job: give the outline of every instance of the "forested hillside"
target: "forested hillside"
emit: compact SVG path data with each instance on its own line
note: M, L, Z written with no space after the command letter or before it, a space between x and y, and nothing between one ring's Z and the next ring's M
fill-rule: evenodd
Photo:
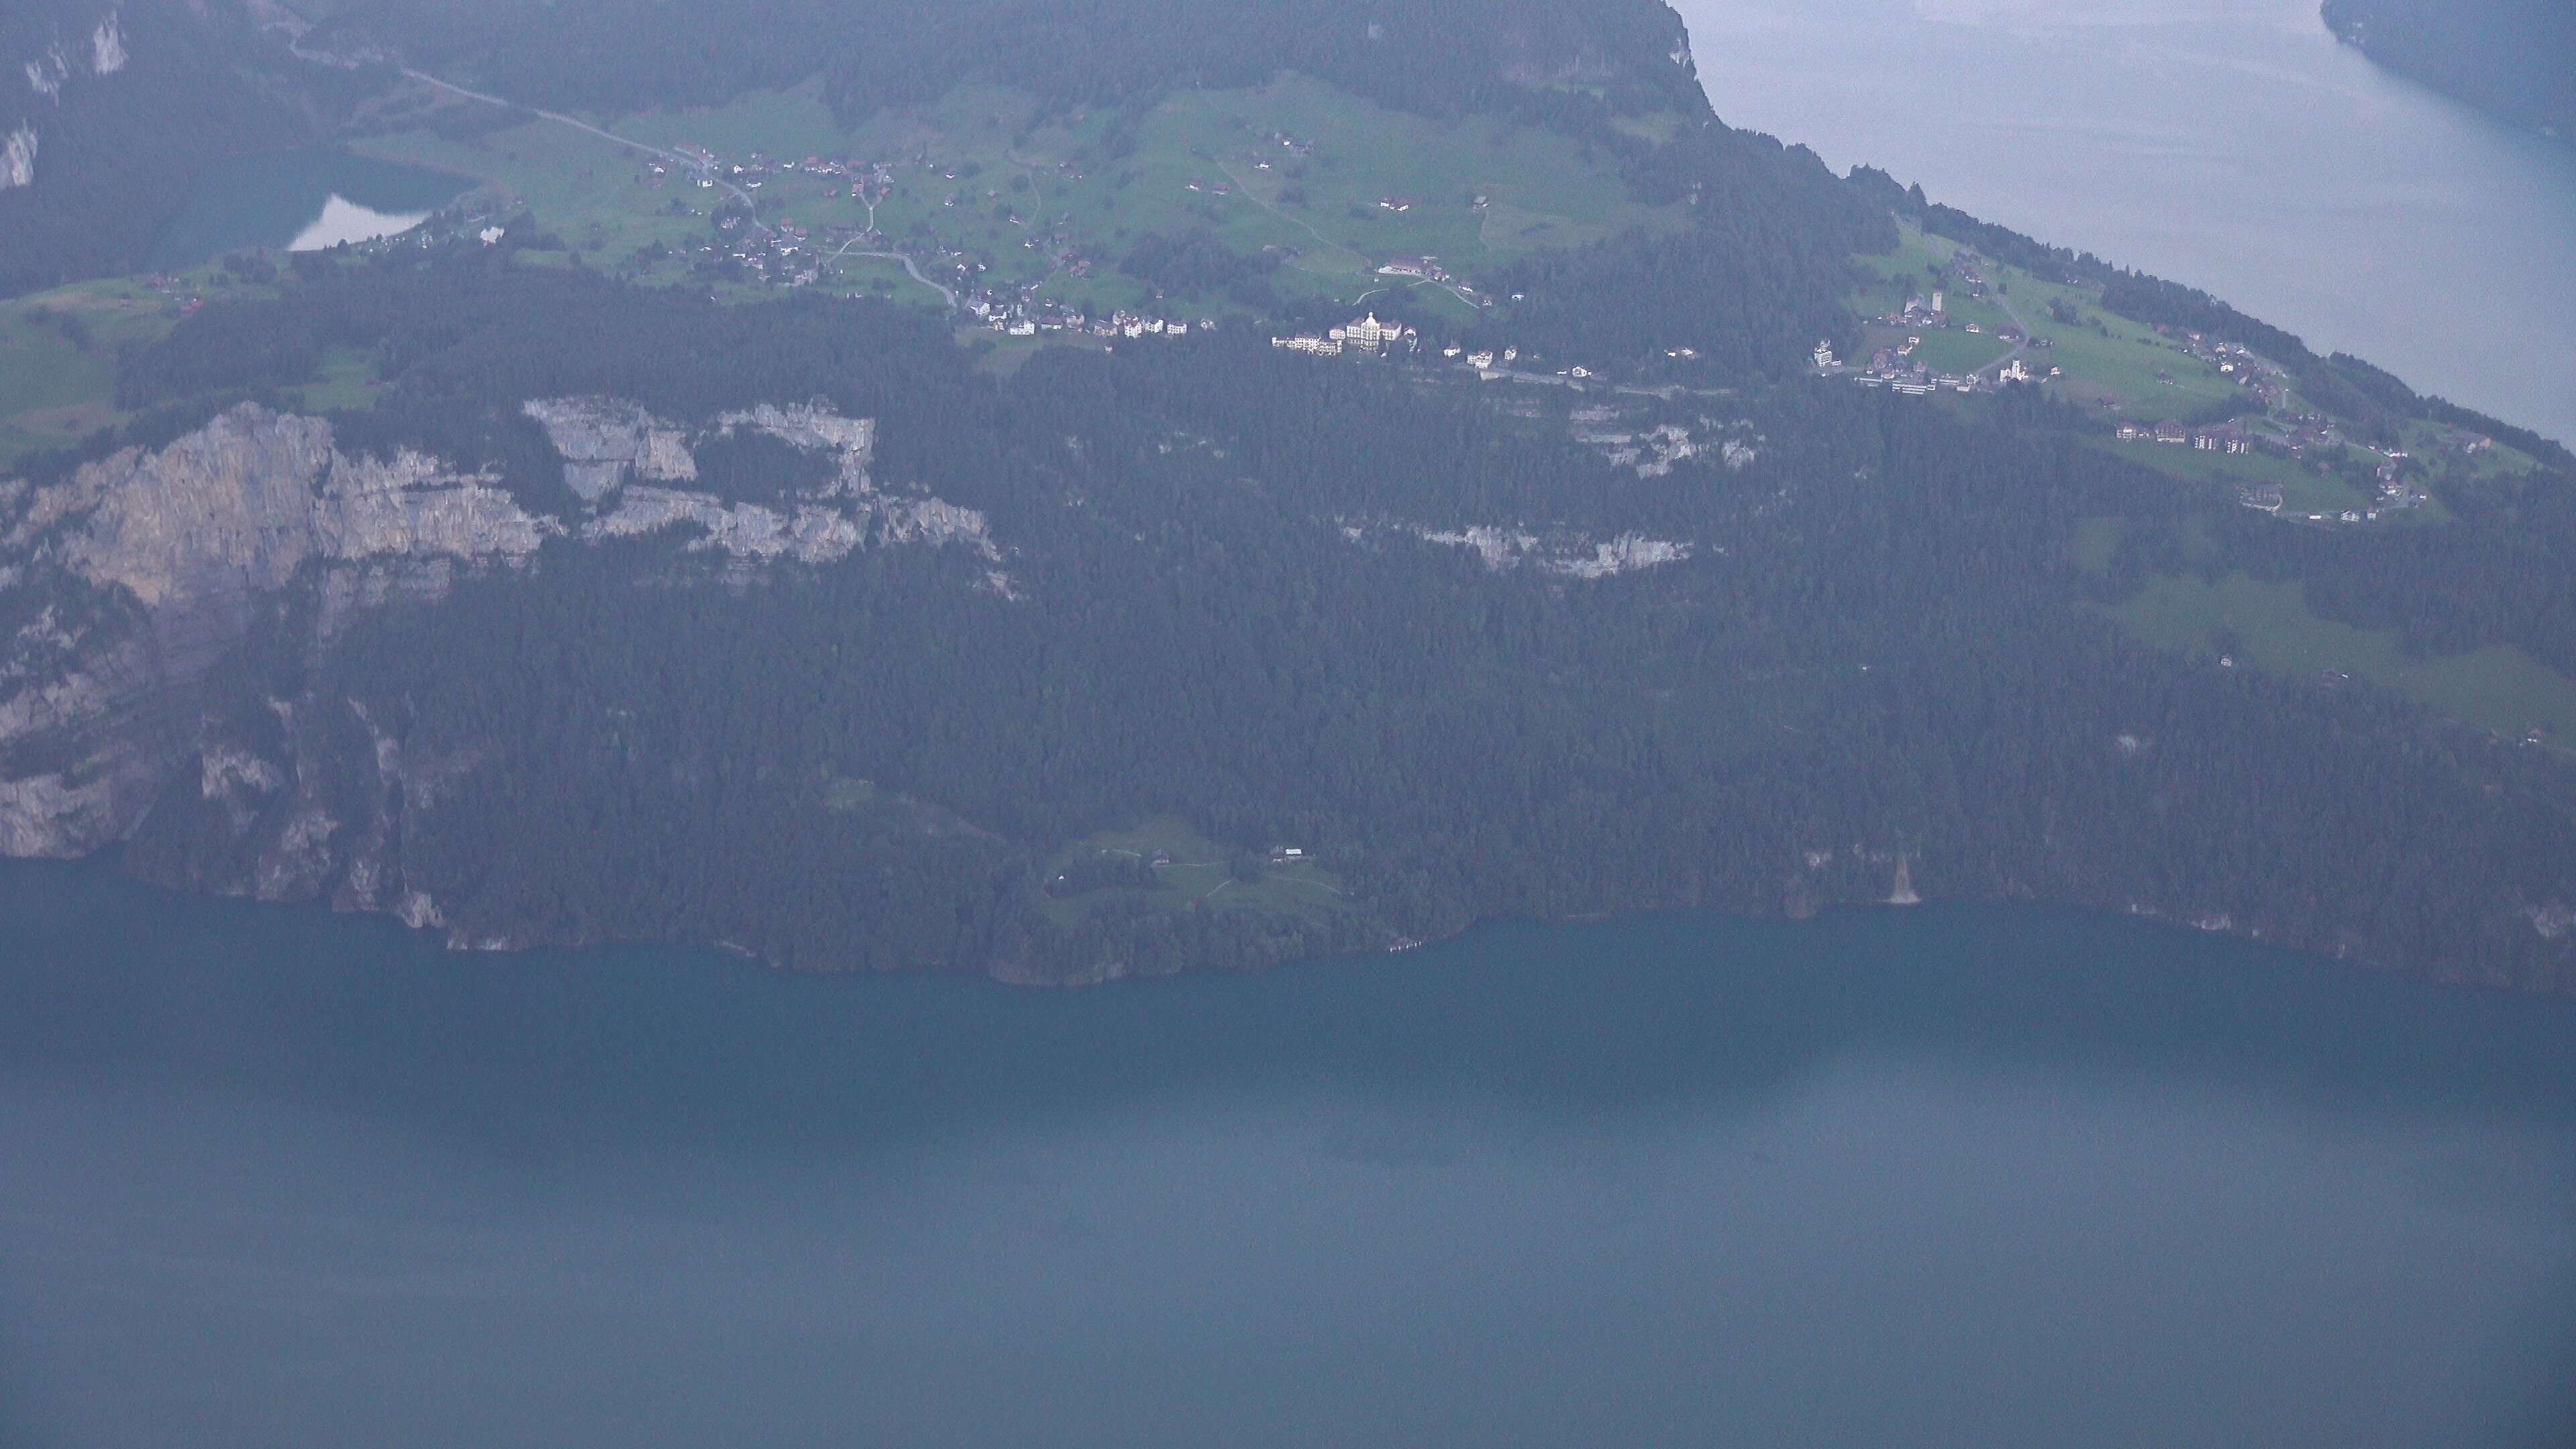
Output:
M694 103L740 159L588 131L411 82L377 119L436 161L488 166L578 199L486 189L408 235L343 253L228 260L188 299L120 283L29 301L0 341L89 370L80 443L21 443L0 478L0 843L18 855L116 850L126 868L172 885L391 912L467 946L650 938L721 944L797 967L948 967L1064 982L1417 941L1479 920L1699 905L1766 913L1935 896L2074 900L2478 983L2576 990L2576 458L2180 287L1988 225L1870 170L1836 178L1810 153L1716 123L1672 13L1658 4L993 0L883 11L861 37L830 4L349 0L300 43L317 54L386 51L509 95L645 128ZM385 73L319 67L337 93L262 80L282 49L211 10L206 55L237 58L162 97L245 96L287 136ZM1419 195L1376 155L1393 137L1432 153ZM109 97L140 49L68 79ZM814 255L880 266L883 301Z
M129 867L176 884L254 890L299 809L391 822L332 834L338 860L390 829L393 869L459 940L517 942L637 937L724 941L796 966L961 966L1037 980L1236 963L1442 932L1491 914L1562 915L1683 904L1800 912L1911 888L1927 894L2059 898L2192 920L2466 980L2576 985L2558 904L2576 897L2576 790L2565 762L2333 680L2285 681L2131 643L2106 610L2159 574L2304 581L2316 606L2362 621L2403 597L2412 629L2576 660L2564 610L2504 611L2447 583L2565 548L2520 522L2467 521L2423 548L2280 544L2280 525L2084 445L2090 424L2027 393L1980 415L1814 382L1758 400L1630 399L1623 423L1732 442L1654 476L1605 458L1559 400L1482 392L1396 367L1295 358L1240 334L1113 353L1050 351L998 382L921 321L877 304L794 302L746 310L466 252L317 273L278 302L207 311L129 369L158 445L228 403L189 384L212 356L273 358L253 390L287 404L319 348L366 347L386 359L390 395L337 421L344 451L424 450L501 479L528 508L570 508L566 469L520 406L529 397L615 395L679 426L784 399L875 419L874 486L922 490L987 520L996 553L870 545L840 562L755 569L680 534L547 543L529 566L467 573L449 591L326 622L333 586L260 614L203 685L204 739L271 765L247 793L176 776L125 847ZM1180 892L1101 842L1156 818L1214 845L1217 892ZM1269 853L1291 845L1318 871L1301 899ZM761 486L702 469L694 486L761 502ZM408 761L400 806L370 804L391 758Z
M2337 34L2381 63L2491 113L2511 124L2576 142L2576 8L2560 0L2325 0L2324 15Z

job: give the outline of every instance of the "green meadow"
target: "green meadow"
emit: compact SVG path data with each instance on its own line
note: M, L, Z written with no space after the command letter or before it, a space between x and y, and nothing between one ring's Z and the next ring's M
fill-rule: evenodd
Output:
M1166 910L1192 906L1325 920L1350 910L1350 897L1339 876L1308 860L1262 864L1253 880L1237 875L1228 851L1174 817L1156 817L1132 828L1093 835L1062 850L1046 865L1045 912L1060 925L1075 926L1094 911L1116 905ZM1143 870L1153 883L1150 887L1120 885L1067 892L1063 875L1089 862L1104 860Z
M2161 577L2109 613L2136 637L2150 645L2186 653L2214 652L2221 631L2233 632L2238 663L2288 677L2314 679L2340 674L2367 681L2464 722L2511 736L2541 725L2556 739L2576 738L2576 684L2511 646L2493 645L2459 656L2417 657L2406 652L2394 631L2369 631L2321 618L2311 611L2297 582L2266 583L2235 573L2213 582L2185 577Z
M795 223L815 233L872 219L846 180L779 167L807 157L892 161L894 182L872 215L877 229L921 258L934 249L974 258L997 280L1046 283L1049 293L1097 309L1144 304L1151 292L1115 266L1142 235L1208 228L1239 251L1278 257L1277 287L1353 303L1396 282L1376 270L1392 258L1431 256L1456 275L1542 248L1573 247L1632 226L1682 226L1681 210L1638 205L1615 176L1563 136L1486 120L1443 122L1374 106L1314 80L1289 75L1256 89L1178 92L1124 134L1115 115L1082 111L1043 118L1030 98L993 87L963 87L929 106L886 111L846 131L834 120L815 85L748 95L720 109L649 112L608 122L619 135L656 147L703 146L738 164L758 154L772 164L766 175L734 178L752 191L764 221ZM676 175L654 178L645 154L555 123L539 121L459 139L418 128L358 142L367 154L474 175L579 251L614 265L657 243L682 251L703 243L723 194ZM930 296L915 283L894 284L882 264L844 257L825 279L847 290ZM644 273L677 282L686 266L676 257ZM1091 259L1085 276L1061 265L1067 253Z

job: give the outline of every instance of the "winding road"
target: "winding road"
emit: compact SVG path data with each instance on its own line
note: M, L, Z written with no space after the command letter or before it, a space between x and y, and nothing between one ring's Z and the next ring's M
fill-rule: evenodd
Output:
M567 126L603 140L625 147L706 176L751 212L751 223L767 235L772 230L757 218L757 203L749 193L686 155L627 138L565 114L519 104L491 94L473 90L411 67L402 67L401 75L461 98L513 110L524 111L551 122Z
M1998 286L1991 298L2011 320L2021 336L2006 355L1978 370L1973 376L1985 380L1991 372L1998 381L2002 371L2027 354L2033 339L2029 325L2021 316L2011 302L2008 295Z
M908 255L898 252L868 250L854 252L855 240L845 244L824 261L827 265L846 256L899 261L914 281L939 292L948 307L953 310L958 306L954 289L928 278Z
M505 98L467 88L422 71L405 66L402 75L461 98L508 109L523 110L538 117L645 154L707 177L745 207L752 224L768 236L775 232L757 217L757 202L748 192L687 155L627 138L569 115L534 107L521 106ZM910 256L892 251L853 251L854 243L845 243L826 263L850 256L899 261L913 280L939 293L948 309L958 306L955 290L926 276ZM872 230L874 205L869 206Z

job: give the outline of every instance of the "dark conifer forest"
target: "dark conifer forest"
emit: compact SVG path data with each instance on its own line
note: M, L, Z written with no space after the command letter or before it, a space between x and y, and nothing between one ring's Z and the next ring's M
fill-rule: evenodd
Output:
M988 81L1067 107L1142 109L1173 87L1241 85L1294 69L1409 113L1495 115L1555 133L1677 222L1519 258L1473 280L1500 304L1471 324L1422 312L1423 357L1307 357L1270 343L1278 257L1237 254L1211 231L1146 231L1110 264L1166 293L1239 309L1183 338L1038 347L1002 368L927 309L805 293L756 302L633 284L515 223L505 246L474 239L308 258L116 359L117 426L18 464L0 511L35 578L67 552L76 514L10 515L99 462L171 446L238 408L322 414L348 458L432 457L551 521L588 506L531 401L612 398L698 437L693 488L721 503L783 507L834 487L834 462L718 420L772 404L872 420L871 487L973 516L982 548L872 544L822 562L744 563L691 526L603 537L557 523L532 558L349 605L319 566L269 598L180 704L205 738L293 768L338 820L399 814L398 873L460 942L718 942L800 969L953 967L1057 981L1401 944L1492 919L1685 907L1795 914L1901 896L2057 900L2193 923L2456 981L2576 990L2576 773L2563 749L2474 726L2337 672L2240 668L2228 633L2150 648L2114 612L2157 580L2289 585L2325 625L2392 633L2417 657L2502 648L2576 676L2576 462L2557 444L2446 403L2184 288L1989 225L1868 170L1836 178L1810 153L1715 121L1670 11L1646 0L1009 1L878 9L863 34L820 0L742 0L722 27L694 0L348 0L302 42L379 58L345 72L357 90L397 55L537 103L605 109L700 104L815 77L842 118ZM2444 479L2441 524L2364 531L2294 527L2110 445L2110 423L2030 387L1916 398L1815 375L1808 349L1861 345L1859 258L1898 247L1904 222L2036 276L2092 289L2106 314L2256 348L2356 439L2387 443L2424 424L2477 431L2532 465ZM259 891L253 857L286 817L252 820L193 766L173 773L120 850L127 869L181 886ZM120 232L101 195L56 213L0 197L12 286L64 274L49 226ZM22 633L126 616L133 602L67 585L0 589L0 623ZM1592 387L1487 380L1431 350L1511 345L1604 368ZM232 137L290 136L330 108L289 96ZM51 767L63 742L39 732L0 758L12 777ZM1120 843L1144 821L1211 860L1178 863ZM355 358L369 381L364 407L317 400ZM396 753L427 781L388 793L379 776ZM1185 892L1160 873L1179 863L1221 874ZM1665 462L1639 467L1636 438L1667 439ZM1677 117L1659 139L1622 122Z
M321 697L398 728L408 754L483 759L407 837L405 866L464 929L524 939L721 939L801 967L1006 966L1034 974L1262 961L1454 929L1487 914L1556 916L1683 904L1778 912L1885 894L1899 855L1923 893L2046 897L2215 918L2271 938L2481 981L2569 985L2563 953L2501 903L2547 899L2576 853L2565 766L2362 689L2281 680L2132 645L2102 612L2154 571L2300 579L2318 608L2365 627L2396 621L2436 649L2504 641L2576 665L2569 479L2537 479L2401 546L2287 529L2085 444L2096 425L2026 392L1980 413L1810 381L1718 405L1755 456L1645 479L1568 439L1561 402L1535 412L1396 365L1317 363L1240 332L1116 353L1054 349L997 381L919 316L877 303L717 304L475 252L338 267L270 303L207 311L127 368L136 402L192 396L217 359L260 359L248 390L284 402L324 346L375 348L398 380L383 405L337 419L344 449L420 448L497 471L532 508L561 506L562 469L517 405L525 397L612 394L680 419L796 396L881 420L880 474L990 515L1011 588L955 552L888 549L744 582L683 541L549 545L538 567L468 579L444 602L389 606L316 655L307 618L281 609L230 669L242 728L268 698ZM1064 846L1163 814L1245 852L1300 841L1340 873L1348 901L1314 917L1194 908L1104 887L1074 923L1037 908ZM1493 523L1588 539L1635 533L1688 542L1686 560L1598 579L1510 567L1425 535ZM178 881L221 875L227 839L188 783L129 848L133 868ZM2071 550L2085 519L2126 520L2105 567L2080 568ZM761 470L706 470L699 486L774 498ZM1709 399L1649 404L1703 427ZM351 724L339 736L357 778L369 736ZM834 781L868 781L864 802L834 801Z
M2576 143L2576 9L2558 0L2325 0L2323 14L2336 33L2381 64L2488 112L2507 123Z

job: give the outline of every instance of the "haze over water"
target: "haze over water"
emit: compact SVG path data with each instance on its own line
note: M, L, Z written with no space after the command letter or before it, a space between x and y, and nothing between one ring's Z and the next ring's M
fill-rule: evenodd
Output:
M2520 133L2380 68L2330 35L2313 0L1677 0L1705 86L1723 119L1813 146L1836 171L1871 163L1969 212L2049 241L2203 288L2327 351L2352 351L2429 391L2576 443L2576 146Z
M90 868L0 867L0 1443L16 1446L969 1445L2095 1446L2334 1444L2340 1449L2549 1449L2576 1420L2576 1004L2432 991L2188 933L2036 909L1873 912L1798 926L1676 916L1562 930L1496 928L1420 952L1073 993L1019 992L968 979L801 979L681 951L455 957L384 922L159 896Z
M0 1446L905 1445L1737 1445L1811 1449L2330 1444L2342 1449L2562 1449L2576 1429L2576 1004L2438 991L2139 923L2024 908L1861 913L1798 926L1675 916L1566 929L1494 928L1422 952L1058 995L949 979L803 979L676 950L456 957L383 923L162 896L88 868L0 863ZM1720 114L1890 171L1980 215L2182 280L2460 400L2576 438L2576 391L2555 359L2576 341L2576 165L2337 49L2305 0L1908 4L1893 0L1683 0ZM223 190L244 236L286 238L315 204L309 165L288 186ZM182 239L192 257L235 244L228 222Z

